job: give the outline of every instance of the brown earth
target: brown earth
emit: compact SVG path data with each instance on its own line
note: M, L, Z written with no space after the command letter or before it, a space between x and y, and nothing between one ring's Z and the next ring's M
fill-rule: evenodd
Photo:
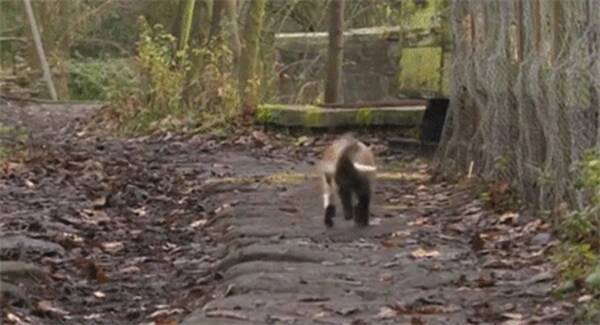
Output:
M94 105L55 105L31 103L0 102L0 122L6 126L20 125L30 130L23 159L4 161L0 166L0 252L2 283L2 320L8 324L424 324L537 324L572 323L573 304L554 299L550 293L555 285L553 268L546 255L553 242L548 225L527 213L496 213L456 184L432 180L427 171L426 159L417 159L413 153L389 151L386 133L360 137L375 145L382 167L377 186L371 227L358 229L338 215L334 229L324 228L318 178L313 177L311 164L331 136L296 137L252 130L227 138L206 136L184 137L168 134L131 140L89 135L80 126L99 107Z

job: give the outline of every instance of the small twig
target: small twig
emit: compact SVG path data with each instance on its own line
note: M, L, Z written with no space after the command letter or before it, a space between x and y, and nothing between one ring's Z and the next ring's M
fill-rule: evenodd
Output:
M474 165L474 161L471 161L469 166L467 178L470 179L472 176L473 169Z

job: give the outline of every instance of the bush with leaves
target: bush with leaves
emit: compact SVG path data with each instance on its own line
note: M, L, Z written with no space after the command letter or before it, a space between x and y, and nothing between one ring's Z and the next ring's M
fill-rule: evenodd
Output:
M589 151L584 154L582 158L576 166L574 171L580 174L578 186L582 195L582 200L588 203L586 205L569 213L559 226L559 235L562 242L555 251L555 259L559 263L564 279L579 279L590 274L597 267L600 259L600 155L597 151Z
M209 129L217 124L224 128L238 110L239 102L236 79L232 75L232 56L226 45L218 43L209 48L190 48L178 49L176 38L166 31L162 25L150 26L142 16L139 21L140 31L140 38L137 44L137 55L135 59L135 71L140 85L128 93L114 99L110 112L112 121L116 120L121 130L143 133L160 129Z
M81 60L74 60L69 63L69 73L70 71L69 86L70 96L72 99L85 100L111 100L118 97L125 92L129 92L136 87L138 87L138 82L135 71L132 67L130 60L124 59L112 59L108 60L90 59L83 59Z

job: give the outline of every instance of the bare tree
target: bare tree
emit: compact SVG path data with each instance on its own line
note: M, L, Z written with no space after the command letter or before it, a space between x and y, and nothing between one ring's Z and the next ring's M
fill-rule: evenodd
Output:
M181 15L182 19L181 24L181 29L179 35L180 36L179 43L179 47L181 50L185 49L188 45L192 24L195 4L196 0L185 0L185 5L181 7L182 11Z
M246 25L244 31L244 42L240 59L240 70L239 79L240 93L242 97L242 104L244 109L248 110L252 110L257 106L258 97L256 81L257 81L256 74L260 44L260 35L262 27L266 0L252 0L249 5L250 6L247 13Z
M214 2L213 7L213 11L210 29L210 41L211 41L219 37L224 33L226 33L229 40L230 46L233 56L234 66L238 64L241 51L241 44L239 36L237 20L237 0L219 0ZM222 30L224 26L226 30Z

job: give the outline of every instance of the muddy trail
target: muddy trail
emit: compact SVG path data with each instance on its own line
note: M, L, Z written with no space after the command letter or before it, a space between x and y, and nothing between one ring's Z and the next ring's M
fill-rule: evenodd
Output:
M323 225L320 185L312 170L318 154L333 136L295 137L256 130L230 137L161 135L132 139L91 136L82 127L83 121L99 107L0 103L0 120L6 128L19 124L30 132L19 159L4 160L0 165L0 260L2 321L7 324L538 324L572 323L573 305L551 297L556 278L546 254L553 241L548 225L527 213L494 211L461 186L431 179L426 161L409 152L389 150L385 134L360 137L375 146L382 169L378 176L370 227L358 228L338 215L331 230Z

